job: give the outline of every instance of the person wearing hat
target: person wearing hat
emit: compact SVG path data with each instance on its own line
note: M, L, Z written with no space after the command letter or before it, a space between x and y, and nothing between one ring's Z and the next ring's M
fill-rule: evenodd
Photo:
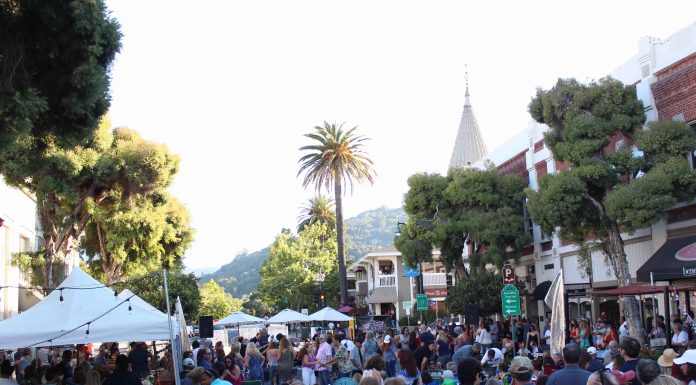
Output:
M657 362L661 369L662 374L672 375L672 371L673 361L677 356L676 352L673 349L669 348L664 350L662 355L658 358Z
M586 349L587 352L590 356L590 360L588 363L587 371L593 372L604 369L605 365L604 365L603 361L597 358L597 349L592 346Z
M673 363L679 366L685 377L685 381L687 385L696 385L696 349L689 349L684 352L681 357L673 359Z
M523 356L517 356L512 359L510 366L509 372L512 377L513 385L522 385L531 384L531 380L533 372L533 368L531 360L527 357Z
M586 370L579 367L580 355L580 350L577 344L569 343L563 349L563 358L565 362L565 365L563 369L553 372L548 379L547 385L585 385L591 373Z

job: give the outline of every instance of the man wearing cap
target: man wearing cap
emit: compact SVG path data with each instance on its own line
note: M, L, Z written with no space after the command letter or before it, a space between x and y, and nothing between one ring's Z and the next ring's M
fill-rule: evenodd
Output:
M531 360L525 356L515 356L511 362L509 372L512 377L513 385L524 385L531 384L531 380L533 373L533 368Z
M566 345L563 349L563 358L565 362L564 368L551 374L546 385L585 385L591 373L588 371L579 367L580 354L580 350L577 344L572 343Z
M597 349L592 346L587 349L587 353L589 354L591 358L588 364L587 370L590 372L594 372L598 370L601 370L605 368L605 366L601 360L596 357L597 355Z

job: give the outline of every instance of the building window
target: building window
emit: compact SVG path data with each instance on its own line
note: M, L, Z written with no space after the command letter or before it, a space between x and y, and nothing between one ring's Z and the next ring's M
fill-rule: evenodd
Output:
M29 237L24 236L20 236L20 238L19 251L23 253L25 252L29 252L33 251L31 245L31 241Z
M554 264L545 264L544 266L544 270L553 270L554 268Z

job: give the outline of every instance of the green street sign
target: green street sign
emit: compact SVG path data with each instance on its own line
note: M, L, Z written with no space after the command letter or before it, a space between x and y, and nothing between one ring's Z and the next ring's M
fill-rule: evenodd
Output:
M411 308L411 301L403 301L402 304L402 308L405 310L407 310Z
M428 305L427 296L426 294L417 294L417 310L421 311L422 310L426 310L428 309Z
M514 315L521 315L520 297L518 289L513 285L505 285L501 293L502 308L502 312L503 316Z

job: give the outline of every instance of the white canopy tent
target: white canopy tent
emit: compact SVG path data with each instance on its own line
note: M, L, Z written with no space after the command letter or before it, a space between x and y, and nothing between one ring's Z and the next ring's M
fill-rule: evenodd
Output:
M138 306L146 310L162 316L166 318L166 314L162 312L158 309L141 298L128 289L124 289L120 294L119 292L118 298L124 300L130 298L130 303L133 305Z
M137 341L170 340L167 315L146 309L135 297L116 297L113 291L87 274L78 267L74 267L72 273L61 283L59 287L37 304L25 312L0 322L0 349L15 349L20 346L36 346L80 344L92 341Z
M312 320L308 316L290 309L285 309L280 312L267 320L266 323L277 323L284 324L288 323L305 322L309 322Z
M265 320L245 313L241 311L237 311L216 322L215 325L232 326L236 326L250 324L262 323L266 322Z
M315 321L326 321L343 322L347 322L352 320L352 318L345 315L330 307L326 307L310 315L309 316L310 320Z

